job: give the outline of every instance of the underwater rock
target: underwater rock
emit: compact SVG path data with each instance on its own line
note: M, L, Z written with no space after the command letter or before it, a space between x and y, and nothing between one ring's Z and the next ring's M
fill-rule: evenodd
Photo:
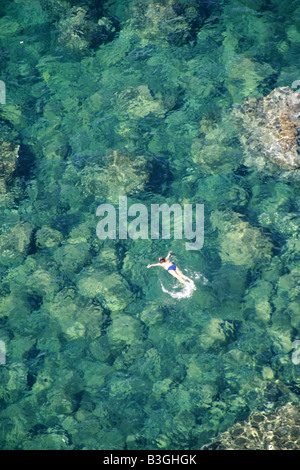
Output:
M79 365L81 372L82 370L84 375L85 389L86 391L92 394L94 393L97 394L99 390L99 387L103 386L105 382L105 377L112 373L112 368L107 364L101 361L98 362L94 361L82 360Z
M244 148L245 154L245 159L244 164L249 167L254 167L260 171L265 169L270 170L282 169L293 170L300 168L300 91L293 92L289 87L281 87L274 89L267 97L250 98L246 99L242 104L234 109L232 114L238 128L240 140Z
M158 381L154 383L152 388L153 394L154 394L156 399L158 399L163 395L164 395L169 391L172 380L169 378L167 378L161 381Z
M27 379L28 369L23 361L21 362L12 362L9 368L2 367L1 381L0 388L0 399L8 404L9 403L13 403L19 400L27 386ZM3 411L5 412L5 406L3 410L1 410L0 421L0 437L1 443L5 441L4 436L1 436L2 420L3 420L2 416Z
M104 319L103 310L100 305L93 304L93 301L78 296L74 289L63 288L55 297L49 306L49 311L53 319L55 319L61 330L67 338L72 340L84 337L91 341L92 341L101 336L101 329Z
M0 194L7 192L7 185L11 180L14 172L16 168L19 155L18 154L20 146L15 144L11 142L0 141Z
M282 251L281 259L286 263L290 263L299 262L300 256L300 239L298 236L297 231L292 237L287 240L284 247Z
M299 331L300 331L300 306L299 302L294 301L289 304L288 311L291 317L291 326Z
M274 372L271 367L265 366L264 366L262 370L262 375L264 380L271 380L271 382L274 378Z
M154 383L161 379L162 375L162 360L161 355L156 348L152 347L146 351L145 355L138 362L138 366L142 376L145 376L149 380Z
M237 169L240 164L240 152L236 151L233 145L233 140L232 125L226 114L218 124L208 117L201 119L199 130L199 134L193 141L191 148L192 157L194 162L200 166L202 173L210 175L216 175L220 173L229 173Z
M272 311L271 300L270 302L271 296L273 292L273 288L271 283L265 280L259 280L256 281L254 285L250 287L245 296L244 295L243 310L246 312L251 312L253 316L257 322L262 321L260 322L268 323L270 320Z
M271 260L272 248L272 244L266 236L262 234L258 228L251 226L248 222L243 220L242 215L231 211L221 212L215 210L211 217L211 222L214 229L217 228L220 234L220 249L219 254L223 262L228 262L239 266L244 265L249 268L253 268L254 266Z
M118 348L114 348L115 345L112 345L112 349L115 355L119 349L121 352L117 358L115 359L114 364L115 370L122 370L127 369L131 367L135 370L135 366L136 362L144 356L146 351L149 346L147 343L143 342L143 336L140 336L137 340L130 345L126 346L126 348L121 351L122 347L122 342L116 343ZM139 326L142 328L142 325Z
M11 266L16 265L22 262L28 252L30 244L32 231L30 224L20 222L12 228L7 230L0 234L0 265Z
M58 245L62 242L63 238L63 235L57 230L52 229L52 228L47 226L43 226L37 231L35 239L36 239L36 245L40 248L50 248Z
M117 273L108 274L104 272L95 272L91 269L79 277L78 286L79 294L86 298L99 300L103 306L113 312L121 312L133 299L132 295L125 279Z
M107 333L109 342L113 344L120 343L128 345L132 344L138 341L141 335L142 331L142 326L140 322L136 319L128 315L117 315L113 317L112 324L108 328Z
M193 0L188 0L183 3L176 0L137 0L133 3L132 12L132 17L131 24L133 28L141 38L151 41L159 41L166 42L179 46L193 39L194 31L203 25L207 15L207 10L204 4Z
M239 55L229 65L226 78L226 82L234 103L241 103L246 98L257 93L262 83L271 77L275 72L269 64L265 63L261 63ZM232 39L230 32L226 34L226 40L224 42L224 46L229 47L228 54L230 50L230 46Z
M23 31L23 26L14 19L7 15L3 16L1 14L0 27L0 39L3 40L10 40L11 37L15 37L16 35L21 34L22 29Z
M115 247L104 246L98 254L98 255L94 256L93 261L92 260L93 266L97 269L105 269L110 271L114 271L117 270L118 266L118 258ZM109 266L107 262L107 261L109 260Z
M39 144L42 144L43 148L42 151L45 157L50 160L53 159L62 159L66 157L69 148L68 145L68 140L65 134L56 130L50 129L43 136L41 135Z
M39 0L42 9L51 17L55 19L58 19L63 16L70 12L71 8L70 3L66 0Z
M26 282L26 286L28 293L42 297L45 299L52 299L57 291L59 290L59 284L57 280L50 270L48 271L44 269L38 269L28 276Z
M173 422L175 432L182 434L188 438L188 436L192 429L195 425L195 417L193 413L187 410L182 410L174 417Z
M73 325L72 325L67 328L65 333L69 340L71 340L79 338L84 336L85 334L85 329L84 325L79 322L75 321Z
M186 367L186 376L187 380L192 382L199 383L200 383L203 377L203 372L201 369L201 365L197 363L197 362L196 358L192 357L191 357Z
M27 369L25 364L21 362L19 363L14 362L16 363L12 364L9 370L9 379L7 384L6 385L6 389L9 391L22 391L26 387L27 377Z
M22 110L19 104L6 104L4 108L3 106L0 112L1 119L7 121L13 125L15 129L19 129L21 126L21 122Z
M153 96L148 86L146 85L141 85L136 87L131 87L115 94L114 98L112 99L112 103L116 109L116 113L119 119L141 119L151 114L156 117L163 118L167 110L164 103L160 97Z
M115 449L124 449L125 445L125 437L116 426L113 428L107 429L103 429L98 433L97 438L97 445L96 449L105 451L106 450L113 447Z
M15 360L23 360L32 349L34 349L36 342L36 338L29 336L20 337L22 336L14 338L10 343L11 355L11 357Z
M201 450L295 450L299 449L300 443L300 405L289 403L271 412L254 412L246 421L236 423L229 429L215 438L208 444L203 446Z
M109 18L103 17L96 22L94 18L92 18L88 11L81 7L73 7L69 16L60 20L58 26L60 32L58 40L60 44L64 45L68 49L72 51L87 51L92 48L95 48L102 43L112 40L117 29L115 20Z
M224 345L229 337L233 334L234 330L234 326L232 322L218 318L212 318L205 326L203 329L203 333L199 336L199 345L202 349L206 350L212 347L216 348L216 349L220 346Z
M155 302L148 302L147 306L144 309L137 313L137 317L147 326L150 327L155 324L160 323L163 321L163 310L162 310L160 305L159 305Z
M276 310L274 311L272 324L281 330L277 333L277 338L274 337L274 341L277 345L279 349L283 349L287 352L291 350L292 339L290 335L291 329L292 327L298 329L300 324L299 317L299 313L300 285L300 271L298 266L291 265L290 272L279 277L276 288L276 295L273 295L272 302ZM272 331L275 337L276 331ZM281 337L279 337L279 333L280 333Z
M59 414L72 414L75 408L75 403L71 400L62 392L58 390L55 390L51 388L47 396L49 407L54 413Z
M258 221L262 227L266 227L273 231L277 232L281 235L285 237L291 237L299 232L300 224L300 218L297 213L291 213L279 212L275 211L261 212L258 216Z
M104 42L112 40L114 36L118 29L118 26L116 22L115 18L105 17L101 17L98 21L97 23L98 27L98 36L101 40L101 42Z
M207 349L211 347L216 347L220 344L224 344L226 340L225 334L221 325L223 321L218 318L212 318L206 326L204 333L200 335L200 339L199 343L203 349Z
M144 156L135 156L125 149L120 150L115 150L104 159L105 167L101 167L97 165L91 166L86 166L81 173L81 185L85 193L92 194L96 197L105 197L112 202L119 202L119 196L134 194L143 190L144 186L147 182L149 177L146 169L147 161Z
M110 354L109 343L108 345L107 335L105 335L92 341L89 345L89 350L93 358L94 358L98 361L104 362L108 362L108 361Z
M72 446L67 447L68 439L67 435L60 433L56 433L50 429L44 434L40 434L36 436L32 437L28 439L22 439L22 449L27 450L63 450L72 448Z
M289 273L285 274L279 278L277 286L277 293L278 297L281 297L284 302L285 302L288 306L290 302L298 300L300 293L300 271L299 266L290 266Z
M72 276L76 273L79 272L82 267L87 264L91 257L89 244L87 242L78 240L78 243L68 243L57 248L54 253L53 257L56 262L60 267L60 271L64 274L68 276Z
M85 16L87 12L82 8L73 8L70 18L66 18L60 21L59 25L60 33L58 40L60 44L71 50L78 51L87 50L89 46L89 41L88 36L92 33L92 29L90 25L85 21Z

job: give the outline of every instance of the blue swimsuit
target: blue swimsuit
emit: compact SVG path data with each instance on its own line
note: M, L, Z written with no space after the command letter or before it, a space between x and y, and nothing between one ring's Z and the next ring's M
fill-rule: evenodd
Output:
M177 265L173 264L168 268L168 271L173 270L175 271L176 270L176 266Z

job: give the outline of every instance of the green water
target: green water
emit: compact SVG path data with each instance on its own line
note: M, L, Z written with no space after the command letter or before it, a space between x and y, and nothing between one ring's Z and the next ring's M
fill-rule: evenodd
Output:
M0 104L0 139L20 145L17 169L1 197L0 272L0 340L5 343L6 363L0 365L0 449L198 449L219 433L258 410L271 410L285 403L299 401L299 366L292 363L293 341L300 339L299 181L262 173L245 165L238 131L230 120L231 109L250 96L265 96L278 86L289 86L300 77L300 1L273 0L213 1L171 0L147 1L19 0L0 3L0 78L6 84L6 104ZM96 207L105 202L116 204L120 195L128 195L128 204L205 204L204 248L195 252L186 250L184 239L99 240L96 235ZM174 261L195 283L196 289L189 298L177 298L171 295L180 292L175 280L160 268L145 268L172 249Z

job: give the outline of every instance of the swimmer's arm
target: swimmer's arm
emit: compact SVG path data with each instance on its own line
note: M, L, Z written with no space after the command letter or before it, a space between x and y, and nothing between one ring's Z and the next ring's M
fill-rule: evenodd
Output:
M169 260L170 254L171 256L172 251L169 251L168 256L167 254L166 260Z
M155 266L161 266L161 263L157 263L155 264L148 264L147 267L148 268Z

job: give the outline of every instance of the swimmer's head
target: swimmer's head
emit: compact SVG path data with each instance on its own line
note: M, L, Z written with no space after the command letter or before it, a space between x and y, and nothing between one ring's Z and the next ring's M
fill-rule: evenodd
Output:
M166 261L164 257L159 257L159 262L162 263Z

